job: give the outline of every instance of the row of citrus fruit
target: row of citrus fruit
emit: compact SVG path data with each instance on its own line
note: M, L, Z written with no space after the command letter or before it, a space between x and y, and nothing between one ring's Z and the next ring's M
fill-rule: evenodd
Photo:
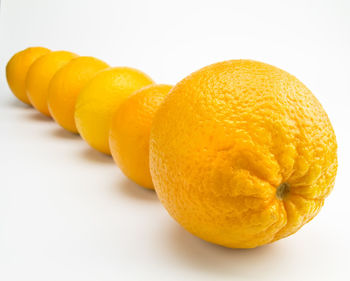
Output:
M24 102L31 104L41 112L52 117L64 128L73 132L78 132L93 147L104 153L111 153L121 170L130 178L142 186L155 189L160 200L171 216L190 232L207 241L233 248L250 248L266 244L291 235L316 216L333 187L337 170L337 142L332 126L324 109L308 88L292 75L274 66L250 60L231 60L210 65L193 73L172 87L167 85L157 85L145 74L135 69L124 67L109 68L106 63L91 57L81 57L64 51L52 52L44 48L30 48L15 55L7 65L8 82L14 94Z
M111 67L101 60L91 57L80 56L67 51L51 51L42 47L30 47L14 55L8 63L6 71L8 83L13 93L22 101L32 106L42 113L53 118L62 127L74 133L78 133L94 148L106 154L112 154L118 165L127 176L140 185L149 188L153 188L148 162L149 137L151 126L151 121L156 109L172 86L155 84L153 80L146 74L136 69L127 67Z

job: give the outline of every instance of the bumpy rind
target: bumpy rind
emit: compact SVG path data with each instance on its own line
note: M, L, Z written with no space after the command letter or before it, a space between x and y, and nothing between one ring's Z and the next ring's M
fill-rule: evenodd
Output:
M307 87L292 75L271 65L249 60L232 60L208 66L190 75L175 86L158 111L153 124L150 143L150 166L152 178L159 198L169 213L187 230L205 240L232 248L252 248L281 239L295 232L306 223L316 216L333 187L337 169L337 147L335 135L327 115L321 105ZM281 200L276 195L276 189L281 183L286 183L290 186L289 193Z

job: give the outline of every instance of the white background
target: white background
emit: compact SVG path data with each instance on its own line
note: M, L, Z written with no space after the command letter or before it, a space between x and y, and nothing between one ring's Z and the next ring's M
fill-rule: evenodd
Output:
M56 0L3 0L1 4L0 29L0 281L48 281L163 280L350 280L350 190L349 186L350 148L349 122L350 100L350 0L288 1L118 1L96 0L92 1ZM204 242L188 233L171 219L158 201L155 192L144 190L127 180L110 158L93 150L78 137L63 130L52 121L16 100L9 91L5 79L5 65L14 53L29 46L42 45L54 50L63 49L100 58L114 66L126 65L138 68L148 73L159 83L175 83L193 71L207 64L227 59L250 58L273 64L295 75L311 89L324 106L334 126L338 138L339 170L334 191L317 217L293 236L270 245L251 250L231 250Z

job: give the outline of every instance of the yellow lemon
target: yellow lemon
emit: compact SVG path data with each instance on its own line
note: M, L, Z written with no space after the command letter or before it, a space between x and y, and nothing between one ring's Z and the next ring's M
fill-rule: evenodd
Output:
M41 47L31 47L26 49L15 54L9 61L6 67L6 75L8 84L11 90L16 97L23 102L29 105L31 104L27 96L26 91L25 82L28 70L33 62L43 55L51 51L47 48Z
M57 71L63 66L69 62L69 61L74 58L78 56L73 53L65 51L55 51L47 54L41 57L34 62L29 69L26 80L26 87L27 95L31 103L37 110L46 115L50 116L47 103L48 91L49 82Z
M153 189L153 185L149 169L149 140L152 122L156 111L172 87L169 85L149 85L137 91L121 104L119 108L113 116L110 132L110 148L114 159L125 175L133 181L143 187Z
M75 105L78 95L82 89L96 73L108 67L107 63L92 57L79 57L73 59L59 70L56 73L50 81L48 95L48 106L51 115L57 123L67 130L72 132L77 133L77 130L74 119L74 113Z
M337 146L336 137L326 112L311 91L294 76L278 68L264 63L248 60L232 60L211 65L193 73L177 84L166 98L156 113L153 123L150 140L150 166L152 178L158 197L169 213L187 230L205 240L228 247L237 248L251 248L275 241L293 234L317 215L333 187L337 170Z
M84 140L94 148L106 154L110 154L108 139L111 117L122 102L136 90L146 85L153 83L152 79L144 73L136 69L125 67L115 67L100 72L91 80L78 96L75 112L75 120L78 131Z

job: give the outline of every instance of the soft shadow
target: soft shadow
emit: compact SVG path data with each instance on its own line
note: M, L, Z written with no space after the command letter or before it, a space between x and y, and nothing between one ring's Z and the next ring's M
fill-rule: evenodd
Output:
M24 103L17 99L12 99L8 101L8 106L11 107L15 108L30 109L33 107L29 105Z
M34 121L45 122L51 122L52 120L52 118L47 116L43 114L38 112L39 111L34 111L27 115L26 118Z
M112 158L111 156L100 152L90 147L85 147L81 152L81 156L87 160L90 161L96 162L102 164L112 164L114 163Z
M179 225L175 223L162 235L166 235L166 245L174 256L176 260L193 269L212 274L216 276L225 276L253 278L259 278L259 274L267 270L274 271L274 267L278 260L282 258L286 254L280 244L270 244L252 249L230 249L207 242L189 233Z
M68 131L60 127L56 127L58 128L54 128L51 132L51 135L58 138L65 139L70 139L74 140L76 139L80 139L80 137L79 135Z
M155 191L150 189L144 188L138 185L130 180L124 176L123 178L118 181L117 185L118 189L122 194L131 198L134 199L145 201L152 201L157 202L159 201Z

